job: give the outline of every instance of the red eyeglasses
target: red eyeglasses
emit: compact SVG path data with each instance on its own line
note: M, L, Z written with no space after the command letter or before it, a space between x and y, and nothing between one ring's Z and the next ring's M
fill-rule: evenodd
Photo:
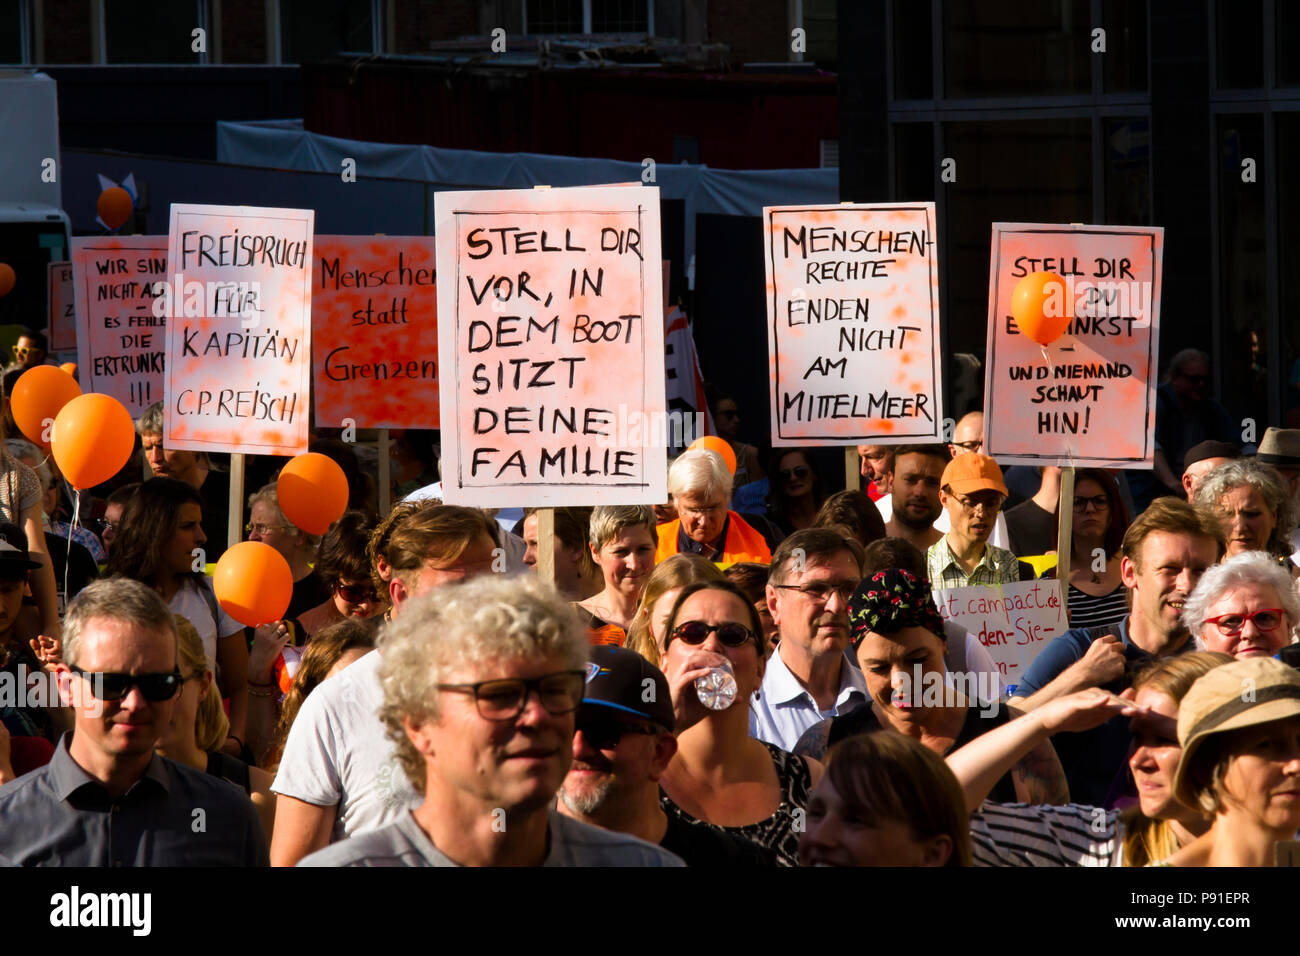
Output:
M1228 636L1237 636L1248 621L1253 621L1257 629L1263 632L1275 630L1281 623L1284 613L1283 609L1277 608L1266 608L1247 614L1233 613L1205 619L1205 623L1213 624L1217 626L1221 634Z

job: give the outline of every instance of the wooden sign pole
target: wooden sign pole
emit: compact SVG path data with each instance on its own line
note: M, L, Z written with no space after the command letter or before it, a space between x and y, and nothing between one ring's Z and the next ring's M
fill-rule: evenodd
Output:
M857 446L845 446L845 469L846 489L852 491L861 490L861 482L860 461L857 451Z
M229 508L226 545L227 549L242 541L245 468L245 455L241 453L230 453Z
M536 571L540 579L554 585L555 581L554 540L554 528L555 514L553 508L540 508L536 511L538 548ZM550 185L537 185L533 188L540 190L549 189Z
M1068 591L1072 552L1072 522L1075 478L1074 467L1062 466L1058 509L1059 516L1057 551L1057 579L1062 582L1061 593L1063 612L1068 614Z
M390 446L389 429L381 427L378 431L378 505L381 518L388 516L392 503Z

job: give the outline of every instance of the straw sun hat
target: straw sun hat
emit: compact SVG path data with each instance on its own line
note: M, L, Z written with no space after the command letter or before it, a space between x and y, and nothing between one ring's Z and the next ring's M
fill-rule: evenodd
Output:
M1189 807L1198 808L1197 797L1190 779L1190 770L1203 743L1213 735L1300 716L1300 672L1272 658L1249 658L1216 667L1198 679L1184 697L1179 707L1178 734L1182 752L1174 783L1174 797Z

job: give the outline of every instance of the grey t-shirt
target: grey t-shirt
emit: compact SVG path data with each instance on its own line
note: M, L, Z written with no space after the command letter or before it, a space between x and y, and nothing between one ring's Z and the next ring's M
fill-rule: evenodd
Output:
M632 836L591 826L562 815L552 809L548 811L550 832L550 849L542 866L653 867L677 867L686 865L679 857L659 847ZM337 843L304 858L298 865L311 867L378 866L458 866L437 848L416 822L410 812L404 812L397 821Z

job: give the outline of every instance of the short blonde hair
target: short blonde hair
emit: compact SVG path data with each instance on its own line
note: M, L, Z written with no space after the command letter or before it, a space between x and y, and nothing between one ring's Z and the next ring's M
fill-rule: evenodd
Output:
M652 507L643 505L624 505L622 506L597 506L591 513L588 539L590 544L598 550L621 533L625 529L639 525L644 525L651 536L652 541L656 540L656 532L657 522Z
M492 575L437 589L435 594L415 598L382 630L377 644L383 656L378 673L385 699L379 713L402 766L416 790L423 793L426 785L426 761L405 732L404 719L417 723L439 719L440 693L437 687L456 671L477 668L489 661L511 661L534 657L560 657L568 669L584 669L589 651L585 629L571 606L559 597L554 588L532 576L510 577Z

